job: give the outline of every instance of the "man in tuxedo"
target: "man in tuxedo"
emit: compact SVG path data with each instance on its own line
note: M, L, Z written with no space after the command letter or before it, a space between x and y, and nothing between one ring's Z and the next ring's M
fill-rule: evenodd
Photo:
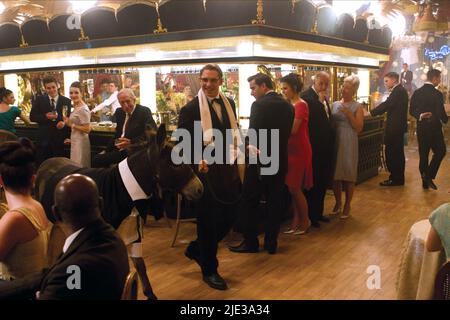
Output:
M310 219L313 227L320 228L320 221L325 222L329 222L329 218L323 216L324 206L324 202L326 191L332 180L334 167L334 156L335 134L331 119L331 110L326 95L330 79L326 72L320 72L315 75L313 85L301 94L301 98L307 102L309 109L309 136L312 149L312 160L314 184L312 188L304 193L307 199Z
M242 217L242 225L244 236L244 241L236 247L230 247L231 252L242 253L254 253L259 252L258 229L259 216L258 218L260 200L264 197L266 201L266 212L267 216L264 222L265 237L264 242L264 248L270 254L275 254L277 249L277 242L283 210L288 207L283 201L284 180L287 172L288 156L287 146L294 118L293 106L273 90L273 84L269 76L260 73L248 78L252 94L256 99L251 108L249 131L254 130L258 137L258 153L270 154L272 159L270 164L250 164L246 171L243 190ZM278 154L274 156L271 142L271 135L278 131ZM274 165L273 161L278 161L278 169L273 173L264 173L268 166ZM265 139L267 145L262 144Z
M427 74L427 81L421 88L416 90L411 97L410 110L410 114L417 119L417 134L419 149L420 160L419 164L419 168L422 178L422 185L424 189L432 188L436 190L438 188L433 181L437 174L440 165L446 153L446 143L445 145L442 129L442 124L448 122L448 117L445 110L443 94L434 87L438 86L441 80L441 72L436 69L430 69ZM430 163L429 158L430 149L434 152Z
M385 155L387 167L390 173L389 179L380 183L381 186L399 186L404 185L405 158L404 151L404 134L407 130L408 94L405 88L398 82L399 78L398 74L394 72L390 72L384 76L384 80L386 87L390 92L389 97L382 103L369 112L374 116L381 115L387 112L387 117L384 136L385 151Z
M93 160L92 166L95 168L102 167L109 167L110 165L118 163L128 156L127 148L132 144L137 143L146 139L145 130L152 129L156 131L157 127L149 108L135 104L136 98L132 89L122 89L117 96L121 106L115 113L117 122L116 130L114 138L109 144L106 153L98 154Z
M200 266L204 282L214 289L223 290L227 289L227 285L224 279L219 275L218 270L217 250L219 242L227 235L234 223L241 187L241 182L237 162L219 158L215 164L207 161L202 157L206 148L217 156L219 152L218 148L223 147L222 153L226 154L225 149L231 146L215 144L207 132L211 129L217 130L225 139L226 131L232 129L237 130L235 104L233 100L224 96L219 90L223 82L223 73L219 66L214 64L207 64L201 69L200 74L201 89L196 97L182 108L179 116L178 129L186 130L189 134L189 144L192 150L190 162L193 166L194 172L198 175L205 187L202 198L195 204L197 215L197 239L191 242L185 252L185 256L196 261ZM194 149L195 145L203 147ZM197 155L196 152L203 152Z
M30 114L30 120L38 123L38 161L40 163L49 158L56 157L62 157L67 156L64 149L64 140L70 137L70 131L65 125L63 118L63 105L68 114L64 115L69 117L71 108L71 100L63 96L58 94L58 84L55 78L51 77L45 77L43 82L46 94L38 97L34 100Z
M73 174L66 177L57 184L54 195L55 203L53 209L54 215L67 237L61 254L53 266L37 274L13 281L0 283L0 299L26 299L53 300L88 300L95 299L120 300L129 269L128 256L126 247L113 228L102 219L100 211L101 200L95 182L89 177L77 174Z
M408 65L407 63L403 63L403 70L401 73L400 84L405 88L409 95L412 91L412 85L413 75L412 71L408 70Z

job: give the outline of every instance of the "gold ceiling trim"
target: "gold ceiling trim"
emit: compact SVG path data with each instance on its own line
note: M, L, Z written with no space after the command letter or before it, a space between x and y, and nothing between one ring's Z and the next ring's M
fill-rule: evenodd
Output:
M372 59L380 61L389 61L389 55L376 53L355 49L322 44L296 40L275 38L267 36L258 35L256 36L248 36L228 37L209 39L191 40L172 42L162 42L134 45L96 48L77 50L60 51L18 55L4 56L0 56L0 63L19 61L33 61L55 59L61 59L75 57L100 59L103 57L130 55L135 55L147 51L152 52L153 50L159 52L163 56L165 52L189 51L204 50L213 50L217 48L235 48L242 44L251 43L255 45L259 45L266 49L280 52L287 51L291 52L316 53L327 55L331 54L348 57L360 57ZM192 55L192 60L201 59Z
M21 21L25 18L44 17L42 18L51 20L56 16L66 14L78 14L72 10L72 5L69 0L61 1L63 0L3 0L2 2L5 8L2 14L0 14L0 22ZM137 4L142 4L155 7L157 1L160 6L164 4L169 0L131 0L127 1L117 0L98 0L95 6L84 11L99 7L111 9L116 13L120 10L130 5Z
M72 9L72 5L69 0L1 0L5 7L4 11L0 16L0 22L17 21L18 17L24 17L28 18L38 16L40 16L50 20L55 16L63 14L72 14L76 13ZM389 0L384 1L380 1L383 16L392 16L399 12L405 15L413 15L417 12L418 8L417 4L419 0ZM126 7L135 4L142 4L155 7L157 3L162 6L171 0L97 0L95 7L107 7L117 12ZM257 19L254 21L260 24L264 22L263 12L264 8L263 3L264 0L258 0L256 8L257 10ZM449 0L433 0L433 2L441 4ZM207 4L207 0L203 0L203 6L206 12ZM292 5L299 0L291 0Z
M304 41L299 40L287 39L281 39L273 37L263 36L257 36L258 38L262 38L262 43L282 48L289 48L290 51L296 49L300 51L309 52L337 54L339 55L355 57L362 57L379 60L380 61L389 61L389 55L387 54L376 53L352 48L337 46Z

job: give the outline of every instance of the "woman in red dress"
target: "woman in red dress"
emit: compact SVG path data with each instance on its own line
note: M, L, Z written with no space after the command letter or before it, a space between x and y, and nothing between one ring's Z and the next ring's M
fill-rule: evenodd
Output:
M309 111L307 103L299 97L303 84L298 75L291 73L281 79L282 92L286 99L293 104L295 111L295 116L290 138L288 144L288 171L285 181L293 198L294 210L294 215L292 220L290 229L283 233L299 235L306 233L311 224L308 213L308 205L302 190L309 190L313 185L312 160L312 152L309 139L308 126L308 121Z

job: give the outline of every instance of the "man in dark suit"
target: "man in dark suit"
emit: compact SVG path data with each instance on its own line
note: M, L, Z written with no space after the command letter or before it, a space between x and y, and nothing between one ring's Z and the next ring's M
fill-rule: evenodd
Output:
M407 63L403 63L403 71L401 72L400 83L406 90L409 93L407 94L411 94L412 90L412 85L413 75L412 71L408 70L408 65Z
M215 145L206 139L206 129L214 129L221 133L225 140L226 131L237 127L234 101L224 96L219 90L223 80L222 71L218 65L208 64L203 67L200 73L201 89L198 95L181 109L179 117L178 128L188 130L192 154L190 160L194 170L198 175L205 187L203 195L199 202L195 204L197 215L197 239L191 242L185 252L186 257L195 260L200 266L204 280L210 287L220 290L228 289L224 279L219 275L218 270L217 250L218 244L228 233L234 224L241 186L241 182L237 164L223 159L216 159L222 163L213 163L205 161L203 157L203 150L215 148L214 154L219 154L220 144ZM202 126L209 122L212 128L206 128ZM223 155L228 146L223 145ZM203 147L194 150L196 144Z
M127 148L131 145L145 140L145 131L151 129L156 130L157 127L149 108L135 104L136 98L133 91L130 89L122 89L117 96L120 104L122 108L117 109L115 115L117 123L114 139L108 145L106 153L102 153L96 156L93 160L93 168L106 167L118 163L125 159L128 155Z
M249 132L253 130L258 138L257 147L260 153L272 156L269 164L250 164L246 171L243 190L242 217L242 224L244 236L244 241L238 246L229 248L232 252L243 253L254 253L259 251L258 230L258 217L260 200L264 196L266 203L266 217L264 225L265 236L264 241L264 248L270 254L275 254L277 249L277 242L283 210L288 207L283 201L284 180L287 172L288 158L287 146L294 118L294 111L292 105L275 92L273 90L273 84L269 76L260 73L248 78L252 94L256 99L251 108ZM271 145L271 138L274 133L278 133L278 138L276 142L278 146L278 154L274 154L277 147ZM274 167L276 170L267 170Z
M440 165L446 153L446 143L445 145L442 129L442 123L448 123L448 118L444 106L444 101L443 94L435 88L441 82L441 72L436 69L430 69L427 74L427 82L419 89L414 92L411 99L410 108L410 114L417 119L417 135L419 147L419 153L420 157L419 168L422 178L422 185L424 189L432 188L436 190L437 188L433 181L437 174ZM429 158L430 148L433 152L433 156L430 163Z
M389 179L380 183L381 186L399 186L404 185L405 158L404 151L404 134L407 130L408 94L405 88L398 83L399 75L394 72L390 72L384 76L385 85L390 92L390 94L386 101L382 103L370 112L373 116L381 115L387 112L387 117L384 136L385 151L385 155L387 167L390 173Z
M40 300L80 300L101 299L116 300L120 299L129 270L128 256L126 247L112 227L102 220L100 212L100 198L96 184L90 177L74 174L66 177L59 182L55 190L55 203L53 210L56 220L61 223L61 227L67 236L62 253L53 266L35 275L9 282L0 283L0 299L31 299L36 298Z
M70 137L70 130L64 125L63 116L70 116L71 100L63 96L58 94L58 84L55 78L51 77L46 77L43 81L46 94L38 97L34 100L30 114L30 120L39 124L38 133L38 161L41 162L49 158L56 157L62 157L66 156L64 149L64 140ZM68 114L63 115L63 106L67 113Z
M324 206L324 202L326 191L332 179L334 167L334 146L335 135L331 119L331 110L328 101L325 96L329 83L329 75L324 72L320 72L315 75L313 86L301 94L301 98L307 102L309 109L309 136L312 149L312 160L314 184L312 188L304 193L307 199L310 219L313 227L320 227L319 221L328 222L328 218L323 216Z

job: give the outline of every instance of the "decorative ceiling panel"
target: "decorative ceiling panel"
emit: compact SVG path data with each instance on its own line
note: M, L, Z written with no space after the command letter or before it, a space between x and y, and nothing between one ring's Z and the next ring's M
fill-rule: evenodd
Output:
M0 23L15 21L20 24L27 19L34 17L43 17L47 19L63 14L81 13L74 8L71 1L65 0L17 0L3 0L5 1L0 1L4 7L3 13L0 14ZM155 7L157 0L124 1L114 0L99 0L95 2L95 6L107 7L116 11L120 6L132 3L143 3ZM161 6L169 0L163 0L158 2Z

